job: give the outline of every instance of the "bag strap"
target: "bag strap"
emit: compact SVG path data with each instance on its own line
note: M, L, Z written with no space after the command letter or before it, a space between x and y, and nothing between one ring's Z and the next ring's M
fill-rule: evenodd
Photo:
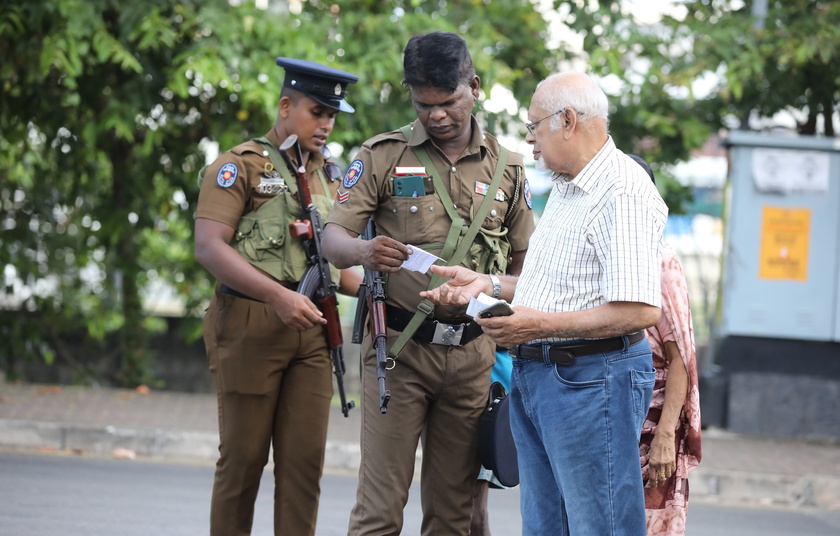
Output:
M505 388L500 381L495 381L491 384L488 395L487 410L490 410L493 406L495 402L503 398L508 394Z
M462 219L458 214L445 186L439 176L436 169L424 147L420 146L411 148L420 162L432 177L435 188L452 222L441 256L445 260L449 257L446 266L454 266L459 264L468 251L492 205L492 200L501 183L509 152L503 146L488 193L480 206L478 212L463 236L458 240L465 225ZM416 312L403 331L389 350L389 357L396 358L426 318L434 312L434 304L425 298L418 304ZM428 286L429 291L443 284L443 277L433 273ZM400 129L408 141L411 135L411 125L406 125ZM458 243L458 247L450 257L451 250L455 248Z

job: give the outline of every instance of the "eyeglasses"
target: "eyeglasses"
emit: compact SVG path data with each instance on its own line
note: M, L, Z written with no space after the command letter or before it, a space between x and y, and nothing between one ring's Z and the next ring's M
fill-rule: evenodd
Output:
M538 120L534 122L526 122L525 126L529 133L534 134L537 126L541 122L555 115L563 113L570 108L563 108ZM586 113L575 110L576 115L583 115Z

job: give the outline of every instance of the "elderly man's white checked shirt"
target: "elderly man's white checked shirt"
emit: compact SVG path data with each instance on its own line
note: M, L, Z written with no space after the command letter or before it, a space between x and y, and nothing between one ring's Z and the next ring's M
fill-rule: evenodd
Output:
M522 272L518 281L513 304L526 306L549 313L583 310L612 301L641 302L656 306L661 303L660 245L668 212L667 207L646 172L634 161L618 150L611 136L591 162L570 182L561 174L555 180L545 209L530 241Z

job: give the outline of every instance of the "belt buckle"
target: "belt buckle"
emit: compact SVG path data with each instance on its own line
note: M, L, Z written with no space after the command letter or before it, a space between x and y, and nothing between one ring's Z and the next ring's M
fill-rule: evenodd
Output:
M431 342L435 344L454 346L460 346L462 337L464 332L464 324L459 324L455 325L442 323L435 320L435 331Z

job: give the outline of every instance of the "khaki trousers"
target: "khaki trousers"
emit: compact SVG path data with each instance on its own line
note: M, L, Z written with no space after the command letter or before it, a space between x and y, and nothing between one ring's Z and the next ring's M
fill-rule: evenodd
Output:
M276 535L293 536L314 535L316 522L332 389L331 363L322 328L318 326L302 333L285 326L267 304L232 296L217 291L205 317L203 333L210 369L214 377L218 396L220 444L211 504L211 536L250 535L255 503L262 473L273 444L274 480L274 529Z
M468 535L471 521L471 502L479 465L476 455L476 429L478 420L487 402L490 370L495 360L495 346L485 335L461 347L435 345L410 341L398 357L394 368L386 373L386 385L392 396L385 416L379 412L379 392L376 371L376 358L368 337L364 345L362 452L356 503L351 513L349 532L350 536L369 535L381 536L401 534L404 510L414 473L418 441L422 439L421 498L423 517L421 533L426 536ZM388 348L392 345L399 333L389 329Z

